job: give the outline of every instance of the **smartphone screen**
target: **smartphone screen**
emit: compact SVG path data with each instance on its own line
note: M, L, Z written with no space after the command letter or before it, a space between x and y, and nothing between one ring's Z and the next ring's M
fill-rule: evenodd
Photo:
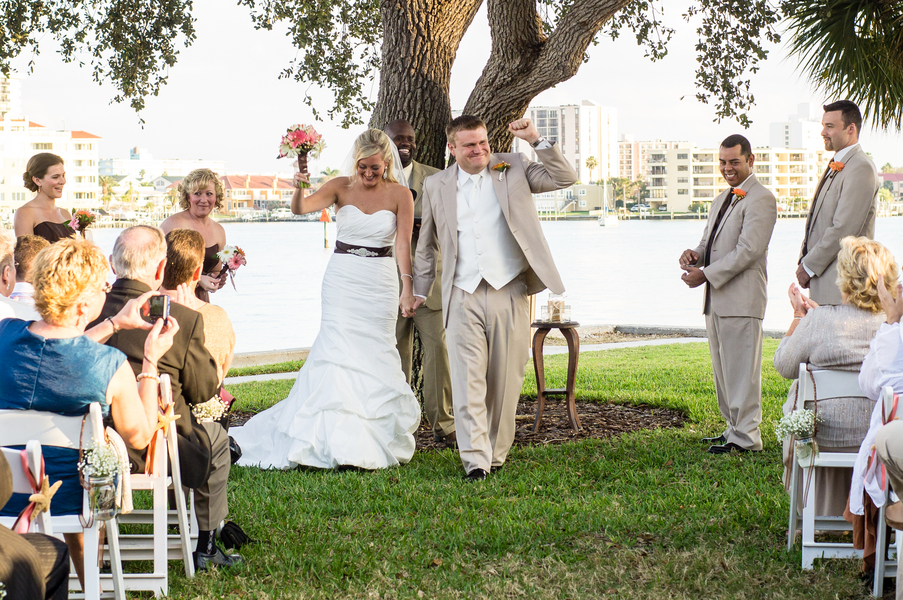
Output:
M170 312L170 300L169 296L163 295L158 295L150 298L141 308L140 312L143 319L148 322L153 324L159 319L164 319L164 324L168 324L168 319Z

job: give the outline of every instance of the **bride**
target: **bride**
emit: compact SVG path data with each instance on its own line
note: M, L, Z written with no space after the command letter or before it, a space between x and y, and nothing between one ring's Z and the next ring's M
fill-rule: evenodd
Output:
M404 181L396 148L382 130L370 129L355 140L351 176L332 179L307 198L303 189L295 190L291 207L294 214L304 214L336 205L337 243L323 279L321 329L288 397L230 432L244 452L238 465L285 469L301 465L323 468L346 466L375 469L409 462L415 449L413 434L421 420L419 404L405 380L395 345L395 323L399 304L398 277L392 254L393 240L402 282L401 298L413 301L410 256L410 243L413 224L413 198ZM296 174L294 182L306 181L306 175Z

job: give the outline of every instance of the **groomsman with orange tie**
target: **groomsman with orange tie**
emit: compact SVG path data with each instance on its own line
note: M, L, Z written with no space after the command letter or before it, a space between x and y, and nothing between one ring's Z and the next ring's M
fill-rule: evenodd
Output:
M809 212L796 275L801 286L810 290L809 297L820 305L839 305L842 301L837 283L837 255L840 249L840 240L847 236L864 236L870 239L874 238L877 195L879 184L878 172L873 162L859 146L862 117L857 105L844 99L824 106L822 135L826 150L836 152L818 185Z

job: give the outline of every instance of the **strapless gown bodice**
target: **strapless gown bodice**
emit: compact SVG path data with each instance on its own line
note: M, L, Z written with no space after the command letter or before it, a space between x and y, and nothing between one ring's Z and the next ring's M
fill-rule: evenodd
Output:
M366 247L385 247L394 245L396 230L396 215L388 210L380 210L371 214L365 213L355 206L348 204L339 209L336 214L337 239L347 244Z

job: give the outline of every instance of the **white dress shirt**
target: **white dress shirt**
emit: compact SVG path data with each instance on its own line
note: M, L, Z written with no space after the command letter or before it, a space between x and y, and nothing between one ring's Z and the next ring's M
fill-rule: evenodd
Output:
M491 177L500 175L490 171L487 166L479 175L480 179L479 189L475 190L476 185L471 176L459 167L457 178L457 223L458 251L453 282L455 286L469 293L473 293L484 278L495 290L499 290L528 268L529 264L504 217Z
M8 318L17 318L25 320L40 320L40 316L34 308L34 307L26 303L14 301L0 295L0 320Z
M32 305L34 305L34 289L31 283L21 281L23 282L16 282L13 292L10 294L9 299Z

